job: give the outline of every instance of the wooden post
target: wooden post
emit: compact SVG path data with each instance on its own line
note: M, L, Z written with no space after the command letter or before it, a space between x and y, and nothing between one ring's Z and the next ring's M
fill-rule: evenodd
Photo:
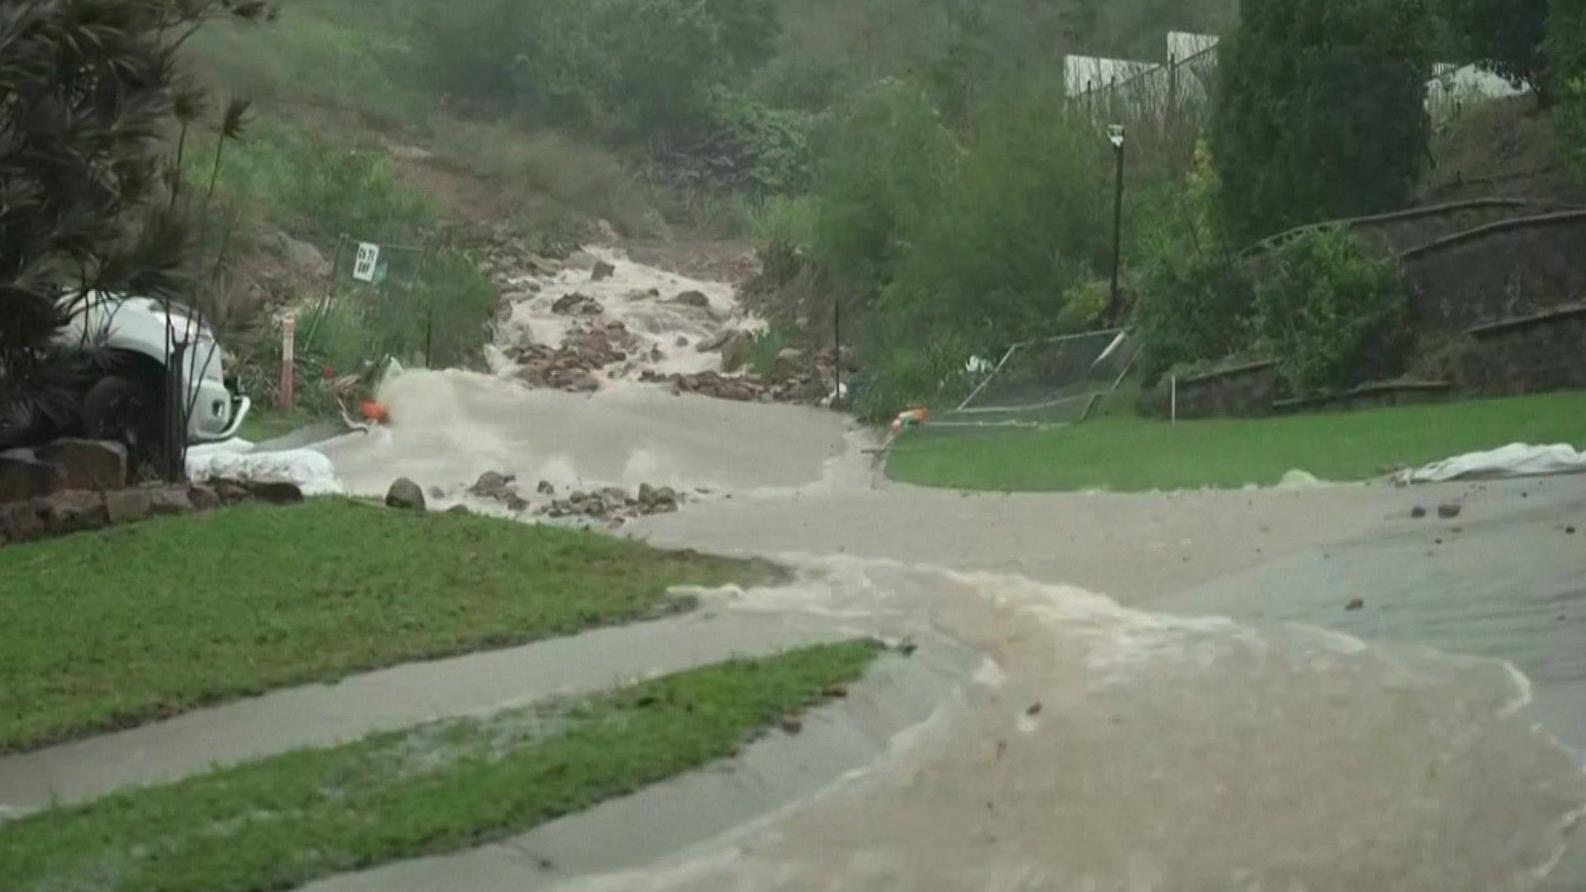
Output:
M283 318L282 363L278 407L284 411L290 411L294 403L295 369L295 342L296 314L289 312Z

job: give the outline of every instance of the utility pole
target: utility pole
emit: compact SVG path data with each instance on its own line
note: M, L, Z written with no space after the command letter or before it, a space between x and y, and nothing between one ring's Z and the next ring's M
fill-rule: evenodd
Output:
M1113 263L1110 294L1107 316L1109 320L1116 319L1120 304L1121 241L1122 219L1122 204L1124 193L1125 142L1125 128L1121 125L1112 125L1108 127L1109 139L1114 149L1116 160L1115 214L1113 240Z

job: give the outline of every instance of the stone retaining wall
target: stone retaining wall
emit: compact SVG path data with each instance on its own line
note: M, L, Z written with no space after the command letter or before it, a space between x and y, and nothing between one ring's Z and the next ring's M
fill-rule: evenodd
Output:
M1271 414L1277 395L1278 378L1276 361L1263 361L1177 379L1177 417L1181 419L1228 417L1257 417ZM1151 390L1142 393L1140 408L1143 414L1164 419L1172 414L1172 378L1165 375Z
M1461 389L1486 396L1504 396L1586 387L1586 304L1577 304L1544 312L1475 327L1468 332L1475 344L1463 354L1457 372Z

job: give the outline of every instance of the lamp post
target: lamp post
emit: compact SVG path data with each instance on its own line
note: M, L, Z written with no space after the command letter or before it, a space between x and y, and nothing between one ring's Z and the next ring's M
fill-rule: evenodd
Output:
M1114 149L1116 164L1115 213L1113 240L1113 263L1109 304L1107 313L1108 319L1115 319L1119 308L1120 300L1119 290L1120 286L1122 208L1124 189L1125 136L1125 127L1121 125L1111 125L1108 129L1108 137Z

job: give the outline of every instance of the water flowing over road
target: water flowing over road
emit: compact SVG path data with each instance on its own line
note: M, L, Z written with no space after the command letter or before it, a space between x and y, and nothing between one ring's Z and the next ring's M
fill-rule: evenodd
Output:
M598 393L574 394L525 387L499 354L492 373L408 372L386 385L393 426L323 445L350 491L378 496L399 475L484 511L510 512L466 492L478 475L492 470L561 489L660 484L688 495L677 514L636 520L624 530L659 544L779 558L798 571L794 584L720 595L712 611L786 616L895 641L942 639L976 654L929 719L867 766L763 819L636 866L614 862L570 872L499 873L455 888L706 889L1467 890L1578 889L1586 871L1565 840L1586 806L1586 717L1586 549L1556 531L1562 518L1586 515L1586 485L1579 478L1440 488L1435 495L1386 487L1137 495L988 496L921 490L881 482L866 451L871 435L841 415L807 407L711 400L637 382L644 359L602 373ZM617 276L589 295L624 312L654 370L713 370L718 358L680 347L746 321L720 287L686 282L606 250ZM566 321L550 308L588 275L575 267L548 279L515 306L498 342L566 335ZM378 871L378 888L424 888L422 876L478 877L472 854ZM1409 519L1410 506L1428 498L1460 498L1468 507L1458 533ZM708 293L709 309L623 299L619 295L685 287ZM376 888L349 877L324 889Z

